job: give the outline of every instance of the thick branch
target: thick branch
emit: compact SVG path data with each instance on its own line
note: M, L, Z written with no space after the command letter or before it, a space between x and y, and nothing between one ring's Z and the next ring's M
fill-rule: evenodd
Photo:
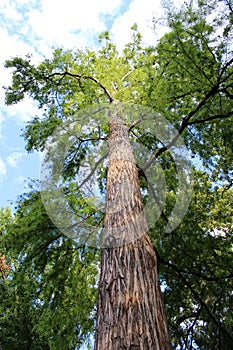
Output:
M193 312L189 315L185 315L181 316L178 318L177 319L177 323L180 324L187 320L190 320L191 318L195 318L196 321L199 316L202 309L201 307L197 312Z
M129 132L136 126L139 124L140 124L140 123L143 119L143 117L140 118L133 123L132 123L128 129Z
M102 89L109 99L109 100L111 104L114 100L114 99L111 95L107 88L100 82L95 77L91 76L81 75L73 73L66 71L61 73L57 72L56 72L46 77L46 78L50 78L54 76L63 76L61 77L69 76L74 78L80 81L80 79L86 79L91 80L97 84Z
M194 120L195 121L188 122L187 126L195 124L203 123L217 119L224 119L232 116L233 115L233 111L231 111L225 114L226 115L220 114L208 117L204 119Z
M163 153L169 149L175 144L177 140L189 124L189 120L205 105L208 100L218 92L218 85L212 88L205 96L195 109L190 112L183 120L180 128L177 133L170 142L166 145L160 148L155 152L147 163L143 168L144 171L149 168L154 161Z
M227 4L231 13L233 13L233 8L230 2L231 1L226 0L226 4Z
M222 68L220 76L220 79L228 67L232 64L233 64L233 58L231 58ZM227 77L227 79L232 75L232 71L229 76L226 77L223 81L227 80L226 79Z

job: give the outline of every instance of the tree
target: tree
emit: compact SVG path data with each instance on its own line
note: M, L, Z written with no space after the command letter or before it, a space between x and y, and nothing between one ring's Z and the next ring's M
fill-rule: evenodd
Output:
M97 168L100 191L105 194L107 211L104 220L104 228L117 227L130 221L136 222L137 213L143 213L143 202L147 197L141 198L137 167L129 143L129 138L150 150L151 158L144 168L146 172L156 159L166 174L167 193L166 203L159 221L150 230L150 237L142 214L142 221L145 234L141 237L140 232L134 231L136 240L124 246L114 247L106 243L101 253L101 269L97 318L96 349L115 348L162 349L171 348L158 283L156 256L151 241L156 249L160 270L160 281L165 283L165 302L167 307L173 345L185 348L202 347L206 349L229 347L231 340L232 316L227 316L223 311L229 304L230 297L228 288L222 288L219 282L233 279L231 274L224 271L230 267L231 222L226 220L227 239L209 235L218 227L224 225L222 216L212 225L206 213L220 212L221 207L209 200L221 195L228 204L232 174L232 151L230 134L232 129L232 63L231 38L232 8L230 2L202 1L195 8L188 4L184 10L169 14L168 19L171 31L162 38L156 47L142 48L141 37L134 26L133 42L125 46L124 54L119 54L106 33L102 37L106 44L96 53L90 50L76 52L55 50L52 60L46 60L36 67L31 62L30 58L17 58L7 61L6 66L14 68L12 85L8 89L6 95L7 104L19 102L28 93L44 110L44 117L35 119L27 125L25 135L28 150L36 149L43 150L47 140L58 126L63 126L68 117L92 105L97 106L104 103L120 105L118 101L148 106L176 126L178 133L163 146L152 130L142 128L139 121L122 118L122 110L116 115L117 107L110 108L111 114L108 126L105 119L89 125L82 133L66 158L64 166L64 191L68 197L73 211L89 222L103 223L102 212L93 212L93 204L87 202L75 183L75 175L80 171L83 158L92 154L94 146L98 147L102 141L109 139L110 156L106 187L102 185L107 172L101 167ZM191 206L186 218L181 225L170 234L165 231L162 224L167 222L178 193L178 188L174 165L168 151L181 134L196 160L194 167L199 163L206 169L206 176L194 170L197 181ZM111 199L113 195L121 203L128 203L127 198L133 195L136 204L123 207L119 215L112 215ZM212 253L213 247L219 251L224 247L224 258L218 261L216 275L211 276L211 270L206 267L205 260L209 260L211 268L216 268ZM127 185L122 192L116 186L123 175ZM207 194L204 199L198 194L203 183ZM104 241L108 243L110 230L105 230ZM219 6L225 6L225 11L215 13ZM121 159L116 158L115 148L121 153ZM184 287L185 293L180 290L180 282ZM179 292L182 296L182 302L178 302ZM127 322L116 323L121 318ZM212 189L215 183L220 189ZM201 213L198 204L204 208Z
M97 318L96 325L96 338L95 349L133 349L170 349L170 342L159 285L156 256L148 233L149 229L146 222L146 218L143 214L143 202L141 196L138 172L128 136L128 127L118 113L114 114L110 117L109 154L109 162L106 191L106 210L104 227L105 231L103 245L108 248L102 249ZM119 202L121 210L116 210L114 206L119 206Z

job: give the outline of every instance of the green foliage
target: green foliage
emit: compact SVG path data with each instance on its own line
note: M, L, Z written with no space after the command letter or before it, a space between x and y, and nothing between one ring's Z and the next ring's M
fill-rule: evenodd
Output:
M232 176L232 171L226 164L232 164L232 142L229 138L228 131L232 133L232 89L232 42L223 35L224 30L229 24L229 10L217 1L202 1L197 9L191 6L171 14L168 18L168 22L172 30L161 39L157 47L158 54L157 58L161 73L160 83L153 91L153 100L156 108L179 128L186 125L183 136L194 155L199 154L206 166L213 168L212 164L227 176ZM218 157L221 152L222 157ZM203 140L205 145L203 148Z
M64 348L75 349L88 339L88 333L93 332L94 322L94 306L96 302L96 287L98 272L99 252L90 248L80 248L71 240L61 235L47 216L40 198L40 193L30 193L28 198L21 198L14 220L2 237L1 243L9 253L8 260L11 265L11 271L4 283L4 289L1 290L4 295L4 301L1 305L1 313L0 326L2 335L0 345L3 349L15 349L27 347L31 349L60 349Z
M220 188L212 188L207 174L197 172L194 181L194 189L192 202L187 213L180 226L169 235L163 232L163 217L157 224L151 234L154 239L154 243L158 253L161 282L164 287L164 296L174 348L180 347L189 348L196 345L201 349L231 349L232 337L233 314L231 309L233 280L232 270L233 266L232 260L233 236L233 211L232 207L233 191Z
M165 229L169 216L176 201L178 188L177 171L171 155L151 125L140 126L127 111L126 116L135 153L144 146L151 155L156 154L156 158L166 180L166 202L160 218L151 229L151 234L158 256L160 274L174 348L181 349L231 349L233 320L232 309L232 226L232 167L233 161L232 128L233 102L232 1L203 0L184 5L182 9L170 12L167 19L171 30L159 41L157 47L143 47L141 35L134 24L132 40L120 54L106 31L100 36L101 48L96 52L92 50L76 51L56 49L51 60L46 59L37 66L33 65L30 57L9 59L5 65L12 70L12 84L6 90L6 104L19 103L27 93L43 111L43 118L36 117L28 123L24 134L28 150L43 150L47 141L57 128L67 126L70 117L78 116L78 112L116 101L150 107L177 128L193 158L194 185L191 205L181 224L170 234ZM16 213L13 218L8 210L1 210L0 223L1 236L0 251L12 271L1 281L3 302L0 307L1 313L0 328L4 335L0 345L4 349L16 349L16 344L33 349L75 349L88 340L94 329L96 301L96 289L99 267L99 251L88 246L80 247L76 241L62 235L51 221L42 205L39 192L34 191L20 199ZM68 150L63 167L64 191L69 202L72 213L93 224L101 223L103 213L94 211L95 198L85 198L76 181L84 158L88 159L90 168L95 170L95 150L108 139L109 132L107 118L97 116L94 121L86 114L86 128L82 128L83 123L77 119L77 142ZM102 163L98 168L95 179L101 195L105 194L107 167ZM149 184L141 172L140 179L145 203ZM160 173L155 172L152 178L159 182ZM61 159L54 157L54 167Z

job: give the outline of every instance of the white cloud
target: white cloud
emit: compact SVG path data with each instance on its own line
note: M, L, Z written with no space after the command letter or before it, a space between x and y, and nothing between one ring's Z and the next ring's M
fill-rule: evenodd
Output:
M31 0L17 0L18 5L19 4L26 5L26 3L29 7L30 6Z
M19 19L19 15L16 10L16 9L11 6L12 7L7 8L7 12L6 10L5 14L8 18L12 20L16 20Z
M36 104L30 97L26 96L23 101L16 104L5 107L4 108L5 112L7 112L8 116L12 118L18 118L16 119L22 122L26 122L32 119L33 117L42 115L42 110L38 110Z
M143 39L147 45L156 45L156 39L164 33L166 29L161 28L159 33L155 33L153 30L153 25L152 20L155 16L155 18L160 18L164 15L160 0L151 1L151 0L143 0L143 4L141 0L133 0L130 4L128 11L126 12L120 17L116 19L111 30L113 34L113 39L114 41L121 49L125 43L129 42L131 38L132 32L129 28L135 23L137 23L139 31L143 34Z
M3 176L4 178L7 172L7 170L5 162L0 158L0 180Z
M112 0L114 1L102 0L97 1L91 0L85 0L81 4L75 0L58 1L56 0L42 0L41 2L42 8L42 12L38 9L32 10L29 14L29 24L38 36L40 36L43 40L51 45L65 46L70 48L80 46L89 46L87 40L91 33L96 33L106 30L104 23L100 19L100 13L110 14L114 14L121 4L122 0Z
M26 42L19 39L18 35L19 33L12 34L12 35L8 34L6 30L4 28L0 28L1 44L2 49L0 54L1 62L4 62L5 60L15 56L24 56L29 53L36 54L36 52L32 45L29 44L31 43L26 43Z
M17 167L23 156L23 153L21 152L16 151L11 154L11 155L7 157L7 161L9 165L15 168Z
M0 11L3 15L9 19L13 19L15 20L19 18L19 16L16 10L13 6L9 4L9 1L5 0L1 0L0 7Z
M26 183L26 181L25 177L21 176L19 176L15 178L13 184L13 185L18 186L22 186L23 184L23 187Z

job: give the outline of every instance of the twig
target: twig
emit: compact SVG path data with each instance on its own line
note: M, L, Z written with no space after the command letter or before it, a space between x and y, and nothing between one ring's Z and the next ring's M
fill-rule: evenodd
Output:
M132 70L128 72L123 76L122 81L123 82L134 70Z

